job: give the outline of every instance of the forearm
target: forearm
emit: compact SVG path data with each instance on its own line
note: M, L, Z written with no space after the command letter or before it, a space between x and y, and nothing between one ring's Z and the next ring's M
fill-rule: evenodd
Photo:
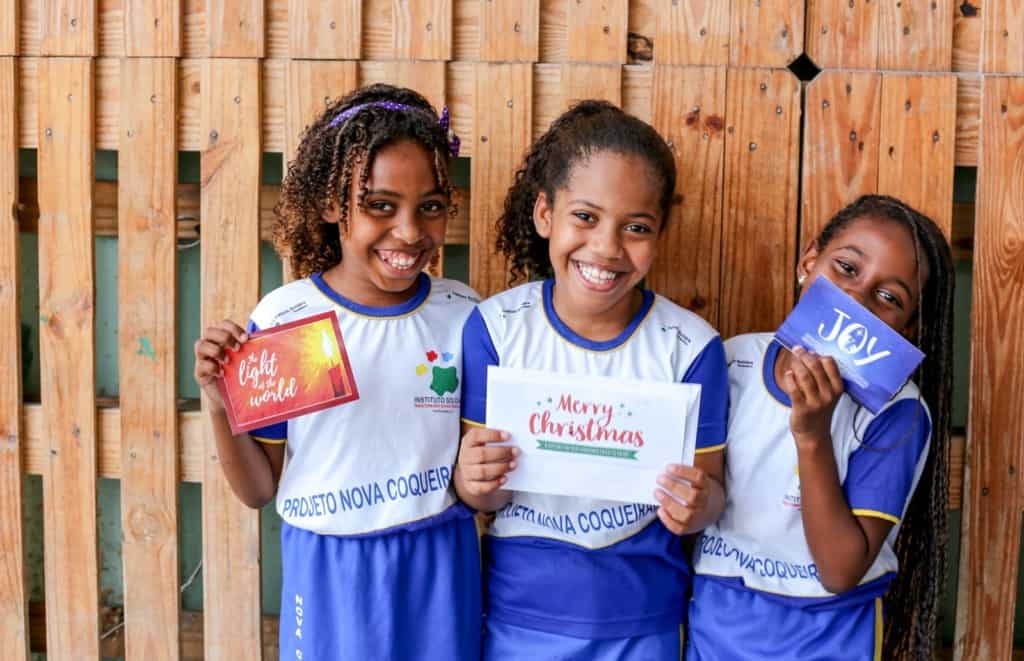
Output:
M243 503L252 508L260 508L272 501L276 493L279 475L276 475L271 462L261 444L246 434L236 436L232 434L226 413L223 409L214 409L209 413L216 441L218 457L222 470L232 490Z
M801 497L801 511L806 540L817 566L819 578L824 587L834 593L844 592L857 586L875 558L867 534L855 515L851 511L841 487L830 437L808 442L797 442Z

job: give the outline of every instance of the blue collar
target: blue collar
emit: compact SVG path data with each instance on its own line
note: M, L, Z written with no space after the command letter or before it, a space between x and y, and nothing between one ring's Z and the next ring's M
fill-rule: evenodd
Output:
M553 304L553 297L554 279L548 279L543 284L543 301L545 314L552 327L562 338L575 345L591 351L606 351L618 348L626 342L634 333L650 311L655 299L654 293L646 289L642 290L643 299L640 308L625 329L617 337L604 341L594 341L579 335L567 326L558 316Z
M379 307L363 305L346 298L331 288L324 280L322 271L311 275L310 280L326 297L339 306L360 315L377 318L384 318L402 316L412 312L422 304L429 294L431 287L431 279L426 273L420 273L417 279L417 287L415 293L409 300L395 305Z
M765 386L771 395L784 406L791 407L792 403L790 399L782 390L777 383L774 376L774 366L778 355L783 347L777 340L773 338L766 350L762 370L762 375Z

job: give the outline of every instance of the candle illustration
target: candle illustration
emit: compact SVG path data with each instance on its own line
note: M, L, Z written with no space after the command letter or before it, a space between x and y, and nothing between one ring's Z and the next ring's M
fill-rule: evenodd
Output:
M326 332L322 332L322 347L325 358L325 362L329 365L328 370L335 396L340 396L344 394L345 390L339 358L335 354L334 347L330 340L329 336Z

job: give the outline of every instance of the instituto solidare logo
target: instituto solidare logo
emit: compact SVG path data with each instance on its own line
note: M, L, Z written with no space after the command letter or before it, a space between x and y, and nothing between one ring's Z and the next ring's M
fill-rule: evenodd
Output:
M448 352L442 352L432 349L425 352L426 362L416 365L415 370L417 377L429 379L428 389L434 394L414 397L415 408L425 408L441 412L456 411L460 408L459 381L456 367L453 363L456 355Z

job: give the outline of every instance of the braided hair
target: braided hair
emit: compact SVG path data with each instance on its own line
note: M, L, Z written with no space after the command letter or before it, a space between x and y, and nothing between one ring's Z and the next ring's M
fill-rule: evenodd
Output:
M357 204L362 208L367 194L367 182L376 156L380 149L401 140L411 140L421 145L433 154L435 175L440 188L452 202L453 188L448 175L449 138L434 109L424 97L412 90L384 84L375 84L355 91L330 103L322 115L304 130L294 159L289 165L274 212L276 217L273 238L278 253L287 259L294 275L301 278L340 264L342 257L339 231L347 231L353 178L359 167ZM340 209L340 223L327 223L321 216L333 201ZM346 111L366 104L378 104L365 106L346 118L338 117ZM390 102L408 107L400 110L387 107L381 102ZM457 209L453 202L449 207L449 214L454 215Z
M831 219L815 241L819 253L841 232L859 219L870 218L895 222L907 228L914 241L920 298L911 322L917 321L915 344L926 355L914 378L931 412L932 438L923 473L904 516L895 547L900 569L885 599L885 611L897 614L888 620L884 636L883 659L932 660L937 620L946 568L950 419L952 372L952 335L953 295L955 274L949 245L943 233L932 220L899 200L888 196L866 195L844 208ZM922 283L922 260L927 265L928 279Z
M534 207L539 193L544 192L550 204L556 192L567 185L575 165L595 153L609 151L616 154L641 157L649 164L647 176L653 177L661 189L660 204L664 226L674 197L676 168L672 153L665 141L653 127L606 101L586 100L576 104L554 121L546 132L533 143L506 196L503 211L496 224L497 234L496 248L509 259L509 284L524 278L549 278L552 274L547 241L536 232L533 220Z

